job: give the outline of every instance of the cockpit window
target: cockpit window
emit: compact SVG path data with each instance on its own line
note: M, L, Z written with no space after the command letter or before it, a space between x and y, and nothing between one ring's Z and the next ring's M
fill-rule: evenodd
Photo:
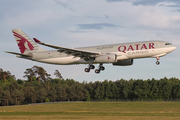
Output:
M167 43L164 45L173 45L171 43Z

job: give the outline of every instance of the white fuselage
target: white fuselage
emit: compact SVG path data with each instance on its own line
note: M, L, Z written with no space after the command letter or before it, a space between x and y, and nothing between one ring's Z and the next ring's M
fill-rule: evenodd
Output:
M131 59L145 58L152 57L160 57L165 55L168 53L173 51L176 47L172 45L167 42L163 41L145 41L141 42L137 42L129 43L116 44L106 45L87 47L79 48L77 49L83 50L99 52L103 55L104 54L115 54L117 55L117 59L118 61L122 60ZM88 64L88 61L86 61L83 59L79 57L75 57L72 55L68 55L62 52L63 53L58 52L58 50L54 50L52 51L33 52L32 51L32 56L31 60L41 62L52 64L66 65L71 64ZM94 61L93 60L93 65L94 63L96 64L98 62ZM110 63L108 62L107 62L105 63Z

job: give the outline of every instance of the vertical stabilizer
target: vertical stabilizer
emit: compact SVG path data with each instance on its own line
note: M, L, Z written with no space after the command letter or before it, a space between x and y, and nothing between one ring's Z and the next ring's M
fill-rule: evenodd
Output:
M12 29L13 34L15 38L21 53L24 54L30 53L32 52L45 51L45 50L41 48L33 41L20 29Z

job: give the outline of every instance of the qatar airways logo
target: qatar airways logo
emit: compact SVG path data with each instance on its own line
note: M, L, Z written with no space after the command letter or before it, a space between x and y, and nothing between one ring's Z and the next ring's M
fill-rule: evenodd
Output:
M118 50L121 52L126 53L126 51L130 51L131 49L131 51L138 50L143 50L150 49L154 49L154 43L149 43L149 44L147 47L146 44L139 44L129 45L128 47L123 45L118 47Z
M24 53L26 49L29 50L31 50L31 52L34 48L34 46L26 39L24 37L13 31L14 36L20 39L18 41L17 39L18 46L22 54L23 53Z

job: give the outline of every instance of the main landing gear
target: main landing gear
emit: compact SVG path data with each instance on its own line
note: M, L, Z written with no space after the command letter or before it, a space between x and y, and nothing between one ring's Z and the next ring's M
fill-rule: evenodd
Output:
M157 59L156 64L159 65L160 64L159 60L160 58L159 57L155 58Z
M97 73L101 73L99 72L105 70L105 68L102 63L99 65L99 69L97 69L96 68L95 73L99 74Z
M101 73L99 72L105 70L105 68L102 63L101 63L98 68L98 69L95 70L95 73L98 73L96 74ZM84 69L85 72L90 72L90 69L94 69L96 67L93 65L89 65L89 67Z
M84 69L85 72L90 72L90 69L94 69L96 67L93 65L89 65L89 67Z

